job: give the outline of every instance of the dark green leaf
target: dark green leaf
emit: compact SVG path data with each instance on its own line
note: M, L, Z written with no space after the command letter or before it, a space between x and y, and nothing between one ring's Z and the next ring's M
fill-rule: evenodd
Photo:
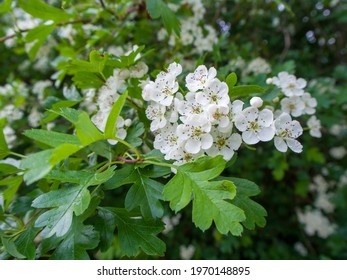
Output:
M106 211L111 212L115 217L118 231L118 235L119 246L122 253L128 256L135 256L139 254L141 250L148 255L156 255L163 256L165 251L165 243L155 235L159 233L164 229L162 221L152 220L145 220L140 216L131 214L124 209L118 208L102 208Z
M35 228L31 222L22 234L21 232L21 234L15 242L16 245L19 252L25 256L26 258L31 260L35 259L35 255L36 249L34 242L34 238L35 238L39 231L39 229Z
M102 252L104 252L108 249L109 249L113 242L115 234L114 232L116 227L116 218L114 214L104 208L100 207L99 209L98 207L98 214L100 218L97 222L96 227L100 234L100 248Z
M23 259L27 257L25 256L19 252L18 251L16 246L13 240L5 238L6 237L1 237L1 240L4 247L7 253L14 257L18 259Z
M92 225L85 225L78 219L74 219L73 223L69 231L66 235L63 240L56 249L50 259L67 260L86 260L90 259L87 250L93 249L98 246L99 240L99 235Z

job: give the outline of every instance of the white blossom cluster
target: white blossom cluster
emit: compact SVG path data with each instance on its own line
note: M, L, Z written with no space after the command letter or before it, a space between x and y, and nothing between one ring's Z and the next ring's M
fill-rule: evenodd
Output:
M111 110L114 104L119 98L121 93L125 90L126 86L126 79L133 77L137 78L141 78L147 73L148 69L147 65L143 62L139 62L133 66L128 69L115 69L112 76L108 78L104 86L101 87L97 94L97 111L94 115L91 120L98 128L100 130L104 132L106 125L107 120ZM125 140L127 133L126 128L130 126L132 122L130 119L125 119L121 116L119 116L116 123L117 128L116 137ZM88 107L89 106L89 110L95 108L93 105L91 108L88 104L89 100L92 105L95 95L96 95L94 91L86 91L87 97L84 102L84 106ZM117 144L118 141L114 140L108 140L109 143L113 145Z
M317 175L313 177L313 182L309 186L310 192L314 195L315 199L313 205L316 208L307 208L303 211L297 211L298 221L304 225L305 232L309 235L317 234L320 238L325 238L335 232L336 225L330 222L329 219L323 214L329 214L333 212L335 208L334 204L330 200L333 194L330 190L331 184L325 180L325 178L321 175Z
M186 19L181 19L181 30L179 42L185 46L194 45L196 52L200 54L206 51L213 51L213 44L218 43L218 38L216 30L210 25L206 24L201 28L200 24L203 20L206 10L201 0L183 0L180 4L180 6L173 4L168 5L172 10L176 11L182 6L186 7L187 6L191 7L192 12L192 16ZM161 29L158 33L158 40L163 41L168 37L168 33L165 29ZM169 39L169 45L175 46L177 42L174 34L172 34Z
M310 135L313 137L320 138L321 136L321 124L319 119L314 115L316 111L317 104L317 100L309 93L304 90L307 84L306 80L301 78L297 78L293 75L286 72L280 72L277 76L267 79L267 84L272 84L278 87L284 95L285 97L280 100L280 113L284 112L293 117L298 117L304 115L311 115L307 122L307 127L308 125Z
M162 220L165 225L165 227L163 231L161 232L165 235L167 235L171 230L172 232L173 228L179 224L181 218L181 214L179 213L176 215L171 217L167 216L164 216L162 219Z
M210 156L222 155L225 160L230 160L235 152L243 142L249 145L253 145L259 142L266 142L274 139L275 147L282 152L286 152L288 148L297 153L302 152L302 145L296 139L302 134L303 130L299 122L292 119L290 114L283 112L275 118L272 111L263 107L263 99L254 96L250 101L250 107L243 108L245 103L240 100L231 101L228 94L229 90L227 84L216 78L217 73L215 68L208 68L201 64L194 72L187 75L185 81L188 92L184 95L179 91L180 87L177 81L177 76L181 74L182 68L180 64L174 62L169 65L167 71L160 72L154 81L150 81L144 88L142 93L143 99L149 102L146 112L147 117L151 122L150 130L155 133L154 148L159 149L165 156L165 160L173 160L178 165L191 161L200 156L206 154Z
M242 73L244 75L250 74L252 73L256 75L259 74L268 74L271 72L271 68L270 64L268 64L266 60L260 57L258 57L250 61L244 69Z
M330 222L324 214L318 209L307 209L303 212L299 211L297 212L298 218L300 223L304 224L304 228L306 233L311 236L316 234L320 237L322 238L326 238L334 232L336 228L336 225L331 223Z

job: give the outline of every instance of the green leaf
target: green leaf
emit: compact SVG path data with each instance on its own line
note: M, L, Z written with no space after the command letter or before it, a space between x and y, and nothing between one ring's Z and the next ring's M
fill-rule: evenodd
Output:
M88 190L85 186L75 186L49 192L41 195L34 200L31 207L38 208L54 208L42 214L38 218L35 223L35 227L45 227L41 233L42 238L48 238L55 234L58 237L65 235L68 231L72 223L73 213L77 216L82 214L88 207L90 200L90 194Z
M180 31L180 23L175 14L168 6L166 3L161 0L146 0L146 6L151 18L156 19L160 17L162 18L165 27L169 34L169 36L173 30L179 37Z
M30 223L24 232L22 232L18 238L17 240L16 238L15 244L19 252L25 256L26 258L31 260L35 259L36 252L36 248L34 243L34 239L38 233L40 229L35 228L33 224L34 223Z
M13 240L2 237L1 236L1 240L4 247L7 253L14 257L18 259L22 259L27 258L24 255L19 252L18 251L16 246Z
M119 246L122 253L128 256L135 256L139 254L141 250L148 255L156 255L163 256L165 251L165 243L156 236L159 233L164 229L162 222L157 220L144 220L141 216L135 215L130 213L124 209L118 208L98 208L104 211L111 213L115 216L118 232L118 236Z
M104 208L100 207L99 209L98 207L98 215L100 219L97 220L96 227L100 234L100 248L102 252L104 252L108 250L111 246L113 242L115 236L114 232L116 227L116 218L114 214Z
M54 24L50 24L48 25L42 24L28 31L27 35L25 37L25 42L28 43L33 43L30 45L32 45L29 51L28 50L28 54L31 60L35 58L37 53L44 42L54 29L56 25Z
M71 108L59 108L59 110L57 110L53 111L66 119L72 123L75 124L78 122L79 117L81 113L81 112L75 109Z
M62 21L67 21L70 19L70 15L61 9L51 6L39 0L19 0L18 3L20 8L34 17L39 18L45 20L51 20L57 23L64 22Z
M73 77L72 79L74 83L76 86L77 87L83 90L84 89L96 88L97 89L104 85L105 81L99 74L87 72L77 72Z
M76 130L76 134L83 146L86 146L96 141L104 139L103 135L101 133L95 126L90 119L87 113L85 112L81 112L78 117L78 121L75 124Z
M231 88L229 88L229 96L232 98L238 97L247 96L251 94L258 93L264 93L265 91L262 87L255 85L243 85L239 86L235 86Z
M54 150L49 160L49 163L53 166L57 164L61 161L64 160L78 151L82 148L84 147L80 145L67 144L63 144L54 149Z
M23 134L28 137L34 140L45 144L51 147L57 147L63 144L81 145L80 141L78 139L75 135L71 135L57 132L44 130L40 129L32 129L30 130L25 130Z
M147 10L150 15L152 19L156 19L160 17L161 15L160 7L161 3L160 2L162 1L152 0L146 0L146 6Z
M0 130L0 160L4 159L6 156L10 154L10 150L8 149L8 145L7 145L4 135L2 127Z
M0 186L7 186L6 190L3 191L3 198L5 202L4 207L6 212L6 209L7 211L9 205L17 192L23 180L23 176L17 176L13 177L9 177L4 179L0 181Z
M55 178L64 182L73 182L81 185L51 191L41 195L34 200L31 207L38 208L53 208L39 216L35 223L35 227L45 227L41 234L42 238L47 238L53 236L55 233L57 237L65 235L68 231L73 221L73 213L77 216L82 215L89 205L91 197L87 187L94 185L98 185L103 183L110 179L114 174L114 169L117 167L112 167L101 173L89 173L88 176L83 171L75 172L71 171L67 172L59 171L55 171L48 174L47 178L51 179Z
M4 0L0 5L0 13L6 13L11 11L11 6L12 0Z
M31 184L45 176L52 168L52 166L49 161L53 153L53 149L48 149L50 150L45 150L31 155L27 157L21 161L20 168L25 169L27 169L24 175L24 180L27 184Z
M134 166L135 165L128 165L115 172L113 178L105 184L105 189L113 189L121 186L127 184L132 184L132 185L127 194L125 200L125 206L128 211L130 211L138 207L140 207L141 212L144 218L159 218L163 216L164 210L160 200L163 200L162 192L163 188L162 184L150 178L151 174L145 173L145 170Z
M45 176L46 179L50 179L59 181L63 182L67 182L79 184L88 180L89 180L92 174L88 172L84 171L65 171L57 170L53 170Z
M230 89L234 87L236 85L237 81L237 77L236 73L233 72L229 74L226 78L226 82L229 88Z
M124 105L126 100L127 95L127 91L125 91L118 99L114 104L110 112L106 123L105 130L104 134L106 139L112 139L116 136L117 128L116 124L119 116Z
M64 260L90 260L87 250L96 248L99 242L99 234L92 225L85 225L78 219L74 219L73 223L69 231L64 238L64 239L58 246L51 257L51 259Z
M241 222L246 219L244 212L239 208L230 202L235 196L236 192L234 184L228 180L214 181L210 181L218 176L225 169L225 162L221 155L213 158L204 156L198 159L194 162L185 164L177 167L177 174L164 186L164 198L170 202L170 207L176 212L187 206L190 201L193 200L193 220L196 226L203 230L208 229L214 220L217 229L223 234L230 232L234 235L240 235L242 231L242 227Z
M245 179L235 178L224 178L231 180L236 186L236 190L237 194L233 201L233 203L244 211L246 216L246 220L241 223L248 229L253 230L257 224L260 227L264 227L266 223L266 219L267 213L265 209L259 204L249 198L249 197L257 195L261 192L259 188L255 183Z
M0 163L0 175L11 175L16 173L21 172L21 170L14 166L10 164L2 163Z

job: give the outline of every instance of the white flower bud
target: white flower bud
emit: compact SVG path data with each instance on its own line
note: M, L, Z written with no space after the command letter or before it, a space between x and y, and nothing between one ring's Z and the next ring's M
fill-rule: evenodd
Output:
M263 100L259 97L253 97L250 101L251 106L256 108L260 108L263 104Z
M268 78L267 80L266 78L266 84L272 84L273 83L273 79L272 78Z

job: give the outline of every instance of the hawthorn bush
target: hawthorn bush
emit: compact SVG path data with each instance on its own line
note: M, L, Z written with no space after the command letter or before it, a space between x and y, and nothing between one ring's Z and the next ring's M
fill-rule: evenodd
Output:
M115 259L123 258L208 259L293 259L346 258L347 207L346 136L346 32L342 27L346 21L347 5L341 1L239 1L165 0L77 1L5 0L0 5L0 48L2 59L0 82L0 237L0 255L2 259Z

